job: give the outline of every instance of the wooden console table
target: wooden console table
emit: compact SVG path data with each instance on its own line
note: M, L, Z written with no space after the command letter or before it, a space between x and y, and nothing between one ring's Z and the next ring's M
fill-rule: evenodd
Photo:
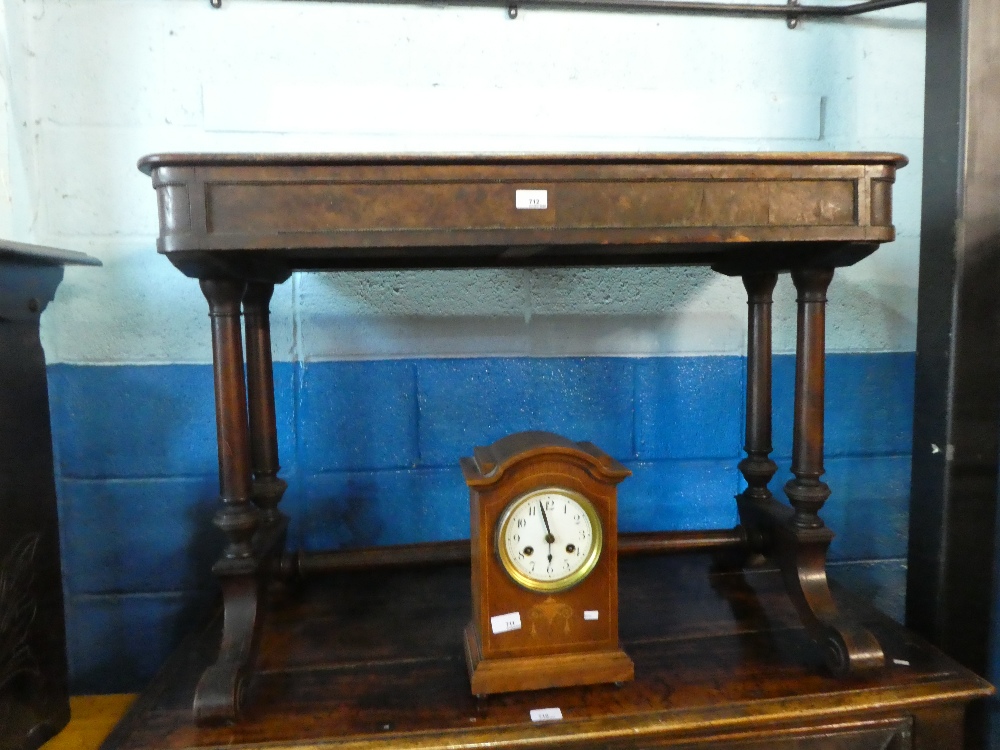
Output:
M723 274L741 276L748 293L749 321L745 458L739 465L749 487L737 498L741 523L738 529L621 541L622 552L641 547L667 551L720 544L740 547L746 556L769 556L779 563L785 585L802 623L835 675L852 675L885 666L885 648L874 632L840 613L828 589L824 560L832 535L818 515L831 490L820 479L823 469L824 335L826 291L835 269L858 261L892 238L891 191L896 170L907 162L898 154L815 153L466 157L271 155L154 155L139 161L158 192L161 251L184 273L199 280L209 305L213 338L221 497L215 523L227 534L228 546L215 568L225 596L221 653L202 674L192 702L201 724L236 720L256 657L269 581L275 572L310 566L299 556L283 557L287 520L277 508L286 485L279 477L268 310L272 289L297 270L408 269L520 266L706 264ZM792 478L785 488L791 508L774 499L767 486L776 470L771 453L771 304L778 273L789 272L799 293Z

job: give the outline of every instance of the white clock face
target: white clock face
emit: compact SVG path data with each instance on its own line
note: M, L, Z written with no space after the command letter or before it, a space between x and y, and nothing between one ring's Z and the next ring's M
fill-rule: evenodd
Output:
M581 495L561 488L549 488L529 493L513 501L502 514L498 527L497 546L502 564L514 580L526 588L539 591L560 591L570 588L586 578L596 564L602 544L602 530L599 518L592 504Z

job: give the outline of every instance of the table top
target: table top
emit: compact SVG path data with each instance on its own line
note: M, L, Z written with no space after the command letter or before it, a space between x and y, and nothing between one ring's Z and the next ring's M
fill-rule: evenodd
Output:
M716 554L621 558L619 565L621 642L635 665L635 680L624 684L540 690L475 698L471 693L462 650L462 630L471 613L468 564L349 571L310 578L267 615L259 660L244 718L234 726L199 728L192 723L191 698L199 673L216 654L219 621L181 648L106 743L103 750L187 750L191 748L398 748L565 747L574 742L589 746L658 746L656 740L728 736L907 715L925 708L960 707L967 701L992 693L989 685L880 614L839 597L841 606L876 634L887 653L887 668L839 680L829 675L786 594L780 574L774 570L742 572ZM564 721L532 723L530 709L560 707Z
M182 152L149 154L138 160L138 169L148 175L155 169L167 166L264 166L268 165L301 166L393 164L431 165L436 164L706 164L712 165L731 164L741 165L786 164L891 164L900 169L908 163L907 157L893 152L839 152L727 152L599 153L457 153L453 154L433 153L238 153L234 152L216 153Z
M447 268L515 266L708 264L735 272L749 263L783 270L799 265L848 266L893 237L891 190L896 170L906 164L906 157L890 153L812 153L420 155L242 154L156 154L141 159L139 169L150 175L158 196L160 224L159 250L190 276L230 275L281 280L295 270L328 269Z

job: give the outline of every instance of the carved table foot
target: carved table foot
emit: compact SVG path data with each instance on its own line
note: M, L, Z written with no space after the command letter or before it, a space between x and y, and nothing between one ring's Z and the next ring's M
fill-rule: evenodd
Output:
M199 681L194 697L194 712L197 724L222 724L236 721L242 707L246 684L251 673L262 620L262 608L264 593L256 577L251 574L220 578L224 597L224 619L222 643L218 660L205 671Z
M254 541L254 554L249 558L220 560L213 569L221 584L223 595L223 632L218 660L206 669L199 681L194 697L194 711L196 722L201 725L231 723L238 720L255 663L259 639L265 617L272 574L277 570L281 553L285 545L287 518L281 515L270 525L260 530Z
M795 529L789 524L782 527L777 533L778 556L787 590L813 641L821 648L826 665L835 675L841 676L884 666L884 654L878 641L870 632L841 614L831 594L826 573L826 555L833 533L825 527L816 529Z

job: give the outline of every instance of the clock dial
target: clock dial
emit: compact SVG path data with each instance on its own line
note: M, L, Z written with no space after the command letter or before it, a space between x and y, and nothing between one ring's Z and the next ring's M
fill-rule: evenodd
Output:
M520 585L531 590L546 592L562 591L572 587L587 577L597 563L602 545L602 529L600 520L592 504L580 494L561 488L548 488L529 493L514 500L503 513L498 524L496 541L499 557L506 571Z

